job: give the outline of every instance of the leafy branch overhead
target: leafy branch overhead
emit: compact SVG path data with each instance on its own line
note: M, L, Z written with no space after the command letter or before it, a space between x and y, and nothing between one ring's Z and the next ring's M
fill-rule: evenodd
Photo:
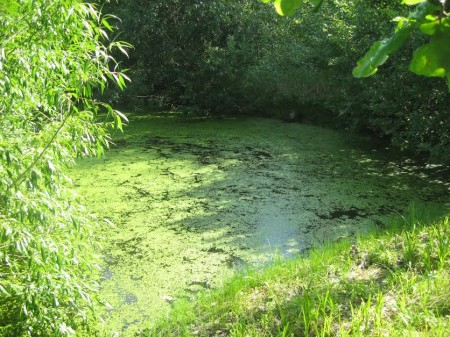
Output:
M415 7L408 17L396 17L393 21L397 22L397 26L391 36L382 40L376 42L357 63L353 71L353 75L358 78L367 77L376 73L379 66L383 65L391 54L397 51L408 39L413 31L419 30L430 37L428 43L419 47L414 53L409 68L410 72L428 77L439 77L446 78L450 91L450 0L430 0L426 1L418 0L403 0L403 4ZM273 2L276 10L281 15L288 15L292 14L302 5L308 2L317 8L322 5L323 0L261 0L266 3Z

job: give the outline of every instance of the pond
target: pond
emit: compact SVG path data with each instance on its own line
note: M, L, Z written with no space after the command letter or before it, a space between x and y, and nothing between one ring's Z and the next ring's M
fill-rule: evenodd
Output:
M105 237L104 268L101 294L114 308L105 313L106 323L104 329L109 333L116 331L127 336L168 312L172 301L183 296L193 296L200 290L217 287L233 271L249 264L265 263L277 256L287 257L304 252L313 246L376 229L381 231L392 217L403 214L412 203L421 208L436 209L448 202L448 183L439 177L443 168L429 165L420 169L411 160L394 160L392 156L370 147L370 142L322 128L259 118L239 118L217 119L185 118L175 115L134 117L124 134L114 136L115 145L103 158L83 159L71 173L78 192L88 209L101 219L106 218L115 224L101 234Z

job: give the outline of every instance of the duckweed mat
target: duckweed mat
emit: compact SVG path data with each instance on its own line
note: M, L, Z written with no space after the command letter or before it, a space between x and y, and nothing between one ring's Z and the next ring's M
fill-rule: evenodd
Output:
M169 116L134 116L123 134L115 135L113 148L102 158L84 159L71 172L78 193L89 210L101 219L106 218L115 225L100 233L105 238L103 279L101 294L114 308L106 310L104 329L108 334L116 332L128 336L150 324L156 318L166 314L172 302L183 296L194 296L199 290L217 287L226 275L245 265L270 261L274 256L291 256L308 250L311 246L376 229L383 229L392 217L402 213L412 203L423 208L435 208L448 202L448 184L441 178L442 168L438 166L417 167L411 160L392 160L389 155L370 148L370 143L327 129L260 118L212 119L192 119Z

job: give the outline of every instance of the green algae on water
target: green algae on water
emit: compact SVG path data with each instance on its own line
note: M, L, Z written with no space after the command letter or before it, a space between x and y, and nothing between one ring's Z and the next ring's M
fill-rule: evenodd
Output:
M102 218L108 218L115 226L100 234L105 237L104 266L101 296L115 308L104 313L106 320L103 329L110 334L116 331L127 336L167 313L172 302L180 297L192 297L200 290L218 286L224 276L243 265L270 261L275 255L290 256L300 253L315 245L382 227L395 213L401 213L411 202L431 208L448 200L448 185L441 181L431 181L425 172L416 173L412 164L396 162L360 146L360 142L334 131L312 126L286 123L260 118L210 120L135 116L123 135L115 136L116 146L103 157L82 160L72 173L78 192L91 212Z

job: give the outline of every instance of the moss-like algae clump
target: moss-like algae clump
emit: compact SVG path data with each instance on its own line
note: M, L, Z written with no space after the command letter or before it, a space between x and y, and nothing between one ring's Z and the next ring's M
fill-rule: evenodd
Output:
M448 187L444 182L431 179L432 170L418 172L412 163L395 161L361 146L361 142L333 131L316 127L255 118L217 120L135 116L123 134L113 138L116 146L102 158L82 160L72 173L78 192L90 210L100 218L106 218L116 225L101 233L105 237L104 270L101 295L115 308L105 313L106 322L104 329L109 333L116 331L129 335L167 313L172 299L191 296L201 289L218 286L224 275L242 265L266 262L275 255L290 256L307 250L314 245L381 227L395 212L401 212L412 202L429 208L442 203L448 198Z

